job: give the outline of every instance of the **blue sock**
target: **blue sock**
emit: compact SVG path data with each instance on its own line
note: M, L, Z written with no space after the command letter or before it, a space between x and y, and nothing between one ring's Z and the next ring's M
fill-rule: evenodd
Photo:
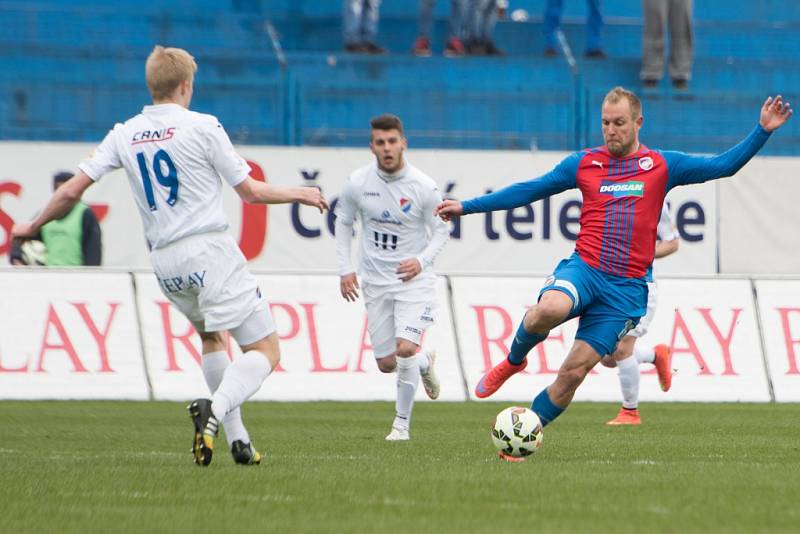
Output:
M562 408L557 406L551 401L546 388L545 388L536 396L532 403L531 408L539 417L543 426L545 426L559 416L567 408Z
M524 328L524 318L518 328L511 346L510 354L508 356L509 362L515 365L520 365L526 357L529 351L537 344L546 339L547 335L543 336L539 334L527 332Z

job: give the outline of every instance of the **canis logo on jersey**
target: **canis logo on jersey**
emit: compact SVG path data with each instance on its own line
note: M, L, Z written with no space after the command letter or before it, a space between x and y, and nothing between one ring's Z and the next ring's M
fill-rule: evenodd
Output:
M404 213L408 213L411 209L412 205L410 200L406 198L400 198L400 205L401 209Z
M645 171L648 171L653 168L654 163L652 158L648 156L644 156L646 157L641 158L638 160L638 164L641 169Z
M131 139L131 144L134 145L142 143L160 141L171 139L174 135L175 127L170 127L157 130L145 130L134 133L133 137Z
M613 195L614 198L629 197L643 197L644 189L644 182L635 181L621 182L615 182L603 180L599 189L599 193Z

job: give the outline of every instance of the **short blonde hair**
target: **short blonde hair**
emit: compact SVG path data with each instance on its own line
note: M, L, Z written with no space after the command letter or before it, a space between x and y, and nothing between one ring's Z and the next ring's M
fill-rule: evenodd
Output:
M157 44L147 59L145 68L147 85L153 99L162 100L171 96L183 81L192 81L198 66L193 57L185 50L178 48L164 47Z
M628 90L621 86L617 86L607 93L603 101L603 105L607 102L613 104L617 103L623 99L627 99L630 106L633 118L636 119L642 114L642 107L640 99L632 91Z

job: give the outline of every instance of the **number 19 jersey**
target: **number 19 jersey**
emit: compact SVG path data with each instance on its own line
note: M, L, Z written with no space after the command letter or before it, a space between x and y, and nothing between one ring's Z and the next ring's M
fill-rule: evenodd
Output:
M191 111L177 104L146 105L141 113L121 124L117 124L107 135L91 157L80 163L79 168L96 182L110 171L124 167L138 209L142 219L146 238L151 249L159 249L173 242L192 235L225 231L229 225L222 204L222 178L233 188L245 180L251 170L243 158L236 153L227 134L214 116Z

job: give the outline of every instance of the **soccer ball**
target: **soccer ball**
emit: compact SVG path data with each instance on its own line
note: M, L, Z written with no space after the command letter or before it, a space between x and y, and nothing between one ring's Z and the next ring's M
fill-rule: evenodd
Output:
M530 409L522 407L509 407L500 412L496 418L492 428L491 435L493 443L500 453L516 458L524 457L533 454L542 446L543 438L543 429L539 417Z
M36 240L27 240L22 243L21 247L22 259L25 264L31 266L42 266L46 265L47 253L46 246L42 241Z

